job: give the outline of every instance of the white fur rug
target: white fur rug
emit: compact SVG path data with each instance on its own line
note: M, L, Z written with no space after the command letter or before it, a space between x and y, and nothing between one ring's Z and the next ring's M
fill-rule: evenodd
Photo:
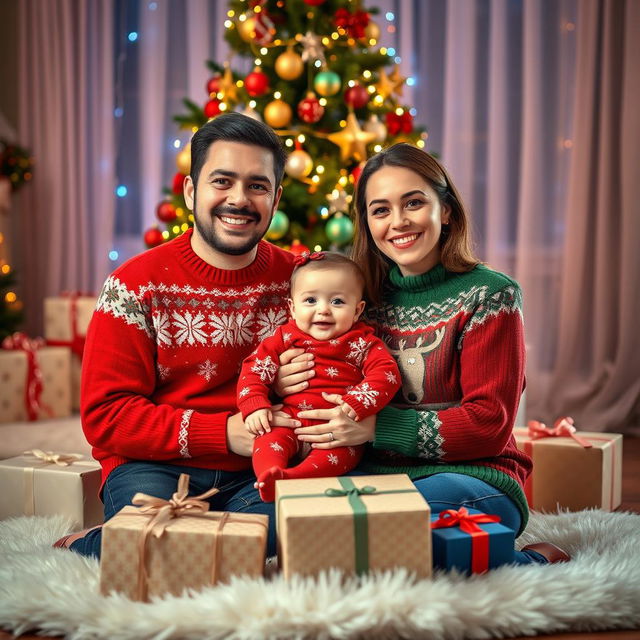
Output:
M553 541L573 554L572 563L545 566L505 567L471 578L441 573L432 580L414 581L401 571L342 582L339 575L329 574L319 580L303 579L287 582L278 575L258 580L238 579L227 585L143 604L115 596L104 597L98 594L98 563L65 550L51 549L50 544L68 531L63 518L17 518L0 522L0 627L16 634L39 630L41 634L59 635L76 640L101 639L109 640L172 639L357 638L498 638L568 631L593 631L640 628L640 515L597 511L533 516L519 545L541 540Z

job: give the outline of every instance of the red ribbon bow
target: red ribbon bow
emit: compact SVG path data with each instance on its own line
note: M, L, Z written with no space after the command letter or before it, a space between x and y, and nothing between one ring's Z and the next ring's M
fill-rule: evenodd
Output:
M27 357L27 373L24 398L28 421L37 421L40 410L44 410L51 415L53 414L51 408L42 404L40 400L43 388L42 373L38 361L36 353L38 349L45 345L45 341L41 338L32 339L22 332L17 332L12 335L5 338L2 342L2 348L7 350L24 351Z
M488 570L489 558L489 534L477 525L480 523L495 523L500 522L500 516L480 513L478 514L470 514L467 508L463 507L457 510L450 509L440 512L437 520L431 523L431 528L434 529L460 526L460 530L468 534L472 537L471 561L471 569L472 573L482 573Z
M571 437L584 448L591 448L592 444L586 440L577 435L577 431L575 427L573 418L568 416L559 418L555 422L553 428L549 428L543 423L538 421L532 420L527 423L529 437L533 440L549 437Z
M316 261L318 260L322 260L326 257L324 252L315 252L311 253L307 252L302 253L302 254L295 256L294 261L295 266L302 266L306 264L312 260Z
M47 346L66 346L70 348L73 353L77 355L80 360L82 360L86 337L85 335L81 335L78 331L77 298L91 295L93 294L79 291L65 291L61 293L61 297L68 297L70 301L71 341L61 340L47 340Z

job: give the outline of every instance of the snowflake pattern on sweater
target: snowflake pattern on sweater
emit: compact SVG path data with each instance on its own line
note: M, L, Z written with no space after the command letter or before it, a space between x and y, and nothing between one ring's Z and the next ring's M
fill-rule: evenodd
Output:
M88 333L83 364L82 418L86 436L93 447L94 457L103 464L103 480L113 468L131 459L162 460L224 470L247 469L250 461L227 451L226 422L230 415L237 412L236 389L240 365L259 343L288 319L289 278L293 267L293 255L265 242L259 243L255 260L249 267L235 271L218 269L204 262L192 251L190 230L177 239L135 257L117 269L104 283Z
M311 379L309 388L300 393L289 395L283 399L284 409L296 416L298 411L313 408L329 408L333 405L322 398L322 392L339 394L356 412L360 419L377 412L391 400L399 386L399 375L395 361L380 340L373 335L373 329L361 323L357 323L347 332L338 338L330 341L320 341L310 338L291 321L277 329L273 336L262 342L256 350L243 364L238 385L238 405L244 417L257 410L270 406L269 393L277 368L280 353L291 347L303 347L314 354L316 376Z

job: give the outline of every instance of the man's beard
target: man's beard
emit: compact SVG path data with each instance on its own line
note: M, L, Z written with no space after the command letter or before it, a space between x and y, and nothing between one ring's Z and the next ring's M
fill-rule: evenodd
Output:
M259 243L265 232L257 232L248 238L241 245L229 244L215 234L213 219L223 214L240 215L248 217L259 223L261 219L259 215L245 208L238 209L226 206L220 206L216 207L209 212L211 224L207 225L203 224L197 213L197 203L194 196L194 222L199 234L202 238L210 247L219 252L228 255L243 255L249 253Z

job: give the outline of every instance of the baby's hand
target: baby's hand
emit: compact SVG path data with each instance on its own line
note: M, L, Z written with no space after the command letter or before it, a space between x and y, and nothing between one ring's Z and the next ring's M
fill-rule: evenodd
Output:
M270 423L272 420L272 412L268 409L260 409L248 415L245 421L245 426L249 432L255 435L262 435L271 431Z
M341 412L354 421L358 421L358 416L356 412L350 405L343 401L340 406Z

